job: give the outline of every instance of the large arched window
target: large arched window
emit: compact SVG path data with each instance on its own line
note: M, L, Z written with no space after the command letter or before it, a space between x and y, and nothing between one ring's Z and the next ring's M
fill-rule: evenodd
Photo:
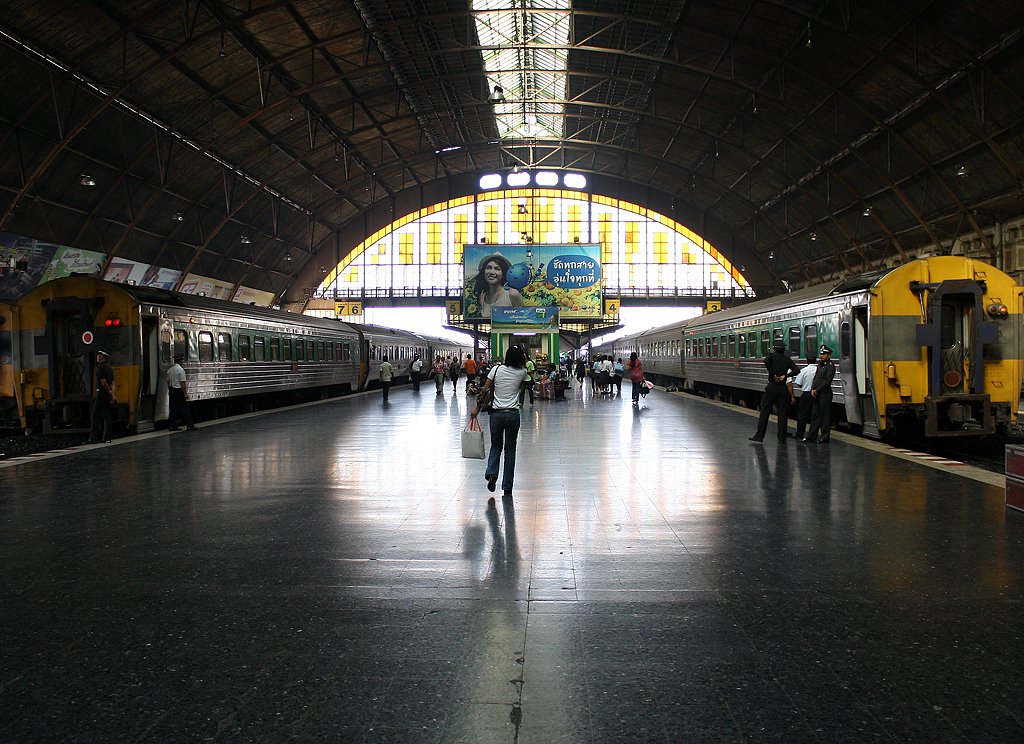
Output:
M651 210L619 199L561 189L528 188L491 191L432 205L402 217L358 244L327 276L320 290L326 296L348 297L369 296L460 296L463 282L463 245L480 243L580 243L601 245L605 295L625 297L754 296L751 288L739 271L703 238L677 222Z

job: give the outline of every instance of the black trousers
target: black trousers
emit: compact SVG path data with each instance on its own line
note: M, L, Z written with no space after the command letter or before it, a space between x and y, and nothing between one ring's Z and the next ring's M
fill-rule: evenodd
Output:
M110 395L102 390L96 393L91 416L91 427L89 440L93 442L106 441L112 438L113 431L112 418L112 406Z
M411 373L413 388L415 392L420 390L421 372L412 371Z
M809 429L806 436L807 440L829 441L830 435L833 394L831 388L820 391L816 399Z
M185 397L184 391L180 388L169 387L169 426L174 427L179 425L179 423L183 423L187 426L193 426L194 424L188 403Z
M774 408L778 419L778 436L779 440L785 440L787 433L790 392L786 383L771 383L767 384L761 400L757 429L755 437L764 439L772 409Z
M388 402L389 398L389 392L392 382L390 381L383 381L381 382L383 398L383 402Z

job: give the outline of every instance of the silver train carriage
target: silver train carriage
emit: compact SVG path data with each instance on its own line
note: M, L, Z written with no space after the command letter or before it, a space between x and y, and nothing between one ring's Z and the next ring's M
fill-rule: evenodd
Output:
M978 435L1016 424L1024 372L1022 341L1022 290L1009 275L983 262L963 257L941 256L912 261L899 267L801 290L626 337L595 347L595 352L622 355L638 349L648 376L661 383L755 407L766 382L762 359L775 343L783 343L793 358L815 357L821 343L833 349L838 368L832 387L837 418L869 436L880 437L892 432L897 422L911 423L929 437Z

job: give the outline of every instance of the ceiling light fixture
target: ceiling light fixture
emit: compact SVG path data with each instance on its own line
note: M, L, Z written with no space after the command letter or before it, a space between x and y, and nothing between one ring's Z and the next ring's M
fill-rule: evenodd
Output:
M175 213L172 219L175 221L180 222L184 221L184 216L183 212L179 210L179 211L175 212Z
M519 204L518 207L518 214L524 215L529 213L526 205L524 204Z
M868 205L866 206L865 206L862 212L862 216L867 217L871 215L873 211L873 210L872 206Z
M80 177L80 185L90 187L94 187L96 184L96 182L91 175L83 173Z
M970 170L966 164L961 164L957 167L956 174L959 177L966 177L970 175Z
M290 253L286 253L285 260L287 262L293 261L291 256Z
M819 239L817 233L812 231L809 236L811 241L815 241Z
M242 234L240 237L240 242L243 244L251 244L251 240L249 236L248 235Z
M772 251L769 251L768 258L770 260L774 260L775 256L773 249Z
M503 89L500 85L495 85L493 91L489 95L487 100L493 104L498 104L506 102Z

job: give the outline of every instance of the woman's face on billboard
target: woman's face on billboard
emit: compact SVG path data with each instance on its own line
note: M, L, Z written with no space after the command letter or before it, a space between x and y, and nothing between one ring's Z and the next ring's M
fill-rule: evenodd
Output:
M494 286L502 282L504 278L504 271L500 263L494 260L490 260L485 264L483 272L485 280L489 285Z

